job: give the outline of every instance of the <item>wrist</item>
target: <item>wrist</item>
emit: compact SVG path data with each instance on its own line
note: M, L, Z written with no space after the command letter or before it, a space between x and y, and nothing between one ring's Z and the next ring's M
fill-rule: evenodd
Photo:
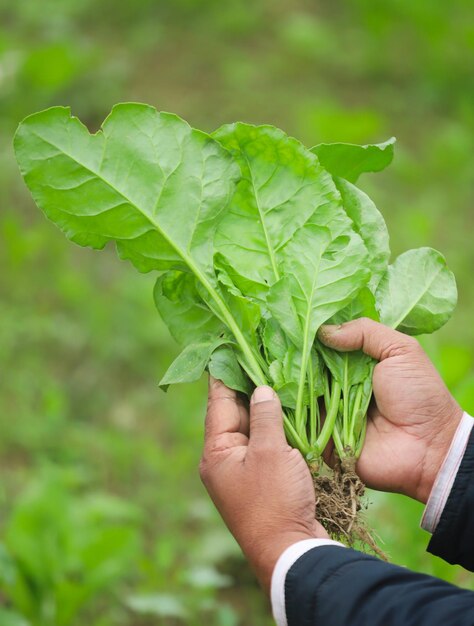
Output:
M423 460L421 475L413 497L426 505L436 480L436 479L447 456L463 415L463 411L459 405L453 400L453 406L445 422L428 444L425 456Z
M252 567L261 586L268 595L270 591L272 575L276 564L279 558L287 548L296 543L303 540L318 538L318 533L314 533L302 531L290 531L286 532L274 534L269 533L260 541L255 541L249 550L243 550ZM321 536L328 536L322 531Z

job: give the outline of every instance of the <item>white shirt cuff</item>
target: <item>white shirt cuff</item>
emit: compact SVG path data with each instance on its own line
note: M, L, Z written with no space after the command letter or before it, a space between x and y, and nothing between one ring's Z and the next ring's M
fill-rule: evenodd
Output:
M464 413L452 441L448 452L438 473L425 508L421 521L421 528L431 533L435 531L447 501L448 497L453 485L460 465L465 452L474 421L467 413Z
M345 547L342 543L328 539L320 539L314 538L300 541L288 547L279 558L273 572L271 584L271 601L274 620L278 626L288 626L287 622L285 602L285 581L288 572L297 560L308 551L314 548L327 545L332 545L341 547Z

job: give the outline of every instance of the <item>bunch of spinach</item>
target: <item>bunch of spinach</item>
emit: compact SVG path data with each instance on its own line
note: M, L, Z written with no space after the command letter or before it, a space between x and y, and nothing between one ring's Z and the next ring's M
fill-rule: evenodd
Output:
M310 150L277 128L239 123L224 126L210 135L194 129L178 117L141 104L117 104L98 133L92 135L67 108L54 107L26 118L20 125L14 141L17 160L25 180L38 206L75 244L100 249L113 240L120 258L129 260L140 272L159 271L154 292L155 304L174 338L184 347L161 381L162 386L196 380L206 370L232 388L250 395L254 385L270 384L281 396L287 438L314 466L332 436L339 456L357 458L363 445L367 410L371 398L373 361L360 352L340 354L317 342L319 326L367 316L412 335L433 332L448 320L456 303L456 283L442 255L429 247L408 251L389 264L389 239L384 219L368 196L354 185L361 173L382 170L392 161L394 139L380 145L321 144Z

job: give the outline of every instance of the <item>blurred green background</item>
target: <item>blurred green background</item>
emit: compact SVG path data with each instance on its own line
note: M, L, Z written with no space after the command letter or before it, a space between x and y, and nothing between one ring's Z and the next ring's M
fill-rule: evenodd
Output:
M378 142L396 134L398 140L395 163L384 174L367 176L360 182L384 213L390 229L393 253L428 244L444 252L459 281L459 304L454 318L441 332L424 343L454 394L468 411L474 412L474 327L472 323L474 248L470 240L474 224L474 23L472 0L369 1L239 0L81 0L0 0L0 623L4 626L142 626L157 625L262 626L272 624L269 608L234 543L209 502L197 475L203 429L205 382L163 394L156 383L177 350L153 308L151 276L141 276L117 260L112 249L101 255L71 245L37 210L18 176L10 145L17 123L27 114L55 104L67 105L95 131L116 101L142 101L183 116L193 125L210 131L224 122L239 120L278 125L310 146L321 141ZM422 506L398 496L372 494L367 517L393 561L474 588L468 574L424 553L428 536L418 528Z

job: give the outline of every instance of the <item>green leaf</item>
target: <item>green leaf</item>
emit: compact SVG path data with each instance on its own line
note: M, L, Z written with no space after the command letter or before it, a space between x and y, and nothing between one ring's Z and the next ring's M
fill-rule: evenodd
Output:
M163 274L157 279L154 290L154 299L156 307L175 340L182 345L191 343L204 336L219 336L224 332L225 326L207 306L199 295L194 276L188 273L177 271L170 271Z
M265 380L254 353L243 336L242 330L221 296L213 264L213 236L218 223L226 209L240 175L239 167L220 144L204 133L193 129L179 117L166 113L158 113L154 108L139 104L122 104L114 107L98 133L90 135L86 127L65 108L55 107L29 117L20 124L14 140L16 156L27 185L40 208L77 244L101 249L108 241L115 240L120 257L129 259L140 271L176 269L193 274L236 339L255 380L263 384Z
M366 268L367 252L359 236L352 231L334 240L328 229L314 225L309 225L300 229L284 251L284 265L287 273L270 289L267 301L269 310L295 344L304 350L312 347L318 327L346 305L368 281L369 273Z
M384 219L371 199L363 192L352 184L341 178L336 178L335 183L341 195L345 211L353 223L354 230L361 236L369 254L369 265L371 272L370 286L375 289L388 266L390 256L389 237L388 230Z
M216 227L239 177L238 167L220 145L203 132L192 129L183 119L168 113L159 113L152 107L140 104L120 104L115 106L98 133L92 135L78 119L71 116L69 108L55 107L28 117L20 125L14 139L15 152L22 173L39 207L77 244L102 249L108 241L115 240L121 258L128 258L142 271L174 268L201 274L213 280L213 253L211 233Z
M280 130L270 126L253 126L248 124L238 123L221 127L213 135L234 157L242 169L242 178L238 185L228 213L222 221L215 236L215 246L232 268L232 281L248 296L264 299L269 287L282 277L281 254L286 245L317 209L340 201L332 179L318 163L316 158L297 141Z
M219 283L222 287L221 291L224 299L228 307L232 312L234 318L239 326L251 339L255 339L254 331L256 331L261 319L261 309L259 304L244 296L240 290L236 287L225 271L220 270L218 273L218 279ZM211 301L210 306L214 306Z
M382 323L410 335L419 335L436 331L448 321L454 311L457 301L457 290L454 275L448 268L444 256L434 249L425 247L408 251L399 256L389 268L380 283L376 292L376 301Z
M271 362L275 359L282 362L288 350L290 344L281 326L275 318L271 317L264 320L262 336L262 341L268 363Z
M276 390L284 407L292 409L296 409L298 397L298 392L301 375L302 353L294 345L290 344L285 354L284 358L280 361L275 360L271 364L269 370L275 392ZM309 397L310 393L318 397L322 395L324 390L322 382L323 364L320 357L315 350L311 350L311 358L314 383L312 389L305 388L304 393L303 400L305 404L309 404Z
M340 352L330 348L319 342L317 344L318 350L322 356L327 367L336 381L343 387L351 386L363 382L367 377L371 375L373 359L365 354L361 351L345 352ZM379 317L375 304L375 298L372 293L368 288L364 288L357 295L348 305L329 320L330 324L341 324L345 322L363 317L368 317L378 321Z
M254 387L248 377L242 369L238 361L238 359L232 347L223 345L219 347L213 352L208 365L209 373L215 378L222 381L227 387L244 393L250 396Z
M335 176L341 177L351 182L356 182L360 175L367 172L377 172L386 168L393 161L395 138L392 138L387 141L380 144L358 145L346 143L333 143L329 144L323 143L312 148L311 151L318 156L320 162L326 170Z
M379 314L376 305L375 297L370 289L364 286L344 309L337 312L331 319L329 323L334 324L339 324L363 317L367 317L374 320L379 321Z
M271 287L267 300L268 308L291 339L301 350L301 364L296 411L296 428L300 433L304 429L304 400L306 393L306 379L311 351L318 328L328 319L347 304L369 279L370 273L365 267L367 259L367 252L360 237L351 231L334 239L329 229L311 224L300 229L284 250L286 274Z
M173 362L161 380L159 384L165 391L170 384L189 382L193 382L199 379L204 371L214 350L230 340L226 338L216 338L211 336L203 339L186 347Z

